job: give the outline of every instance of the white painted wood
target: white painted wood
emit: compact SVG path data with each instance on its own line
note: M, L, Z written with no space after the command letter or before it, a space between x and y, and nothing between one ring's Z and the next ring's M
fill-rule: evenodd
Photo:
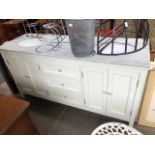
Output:
M108 97L107 112L108 114L117 118L125 120L129 120L132 107L134 100L137 87L136 85L138 81L138 77L139 73L130 71L115 69L117 70L111 70L109 71L108 86Z
M73 105L78 105L76 106L83 104L84 100L82 94L78 93L77 92L70 89L66 89L59 87L54 87L50 86L48 90L49 95L52 100L65 104L72 106Z
M82 59L78 59L74 60L43 56L20 53L6 52L2 54L7 64L7 59L11 65L8 64L8 66L15 80L17 85L19 85L20 91L24 93L40 97L75 107L101 114L128 121L132 127L137 116L143 94L146 79L148 70L143 68L126 66L107 64L100 63L96 63L89 61L82 61ZM139 79L139 85L137 82Z
M79 93L83 92L82 91L82 86L80 81L68 79L67 78L63 78L54 76L47 76L47 79L46 77L49 86L58 87L59 87L63 89L63 88L65 89L69 89L73 91L75 91Z
M134 123L137 119L139 112L140 107L142 102L144 90L145 89L145 85L148 73L149 72L143 71L141 73L140 71L139 80L139 81L137 89L135 96L134 102L133 104L132 111L129 121L129 125L132 126L134 125Z
M46 81L44 76L41 72L39 68L39 65L34 61L35 62L28 61L27 62L30 67L30 71L32 76L33 74L34 86L35 93L39 95L39 97L46 97L47 95L48 88L48 84L47 81Z
M84 76L83 81L84 79L84 87L86 99L86 105L88 109L92 109L92 110L97 112L104 113L106 104L107 102L107 96L105 92L107 91L107 70L105 69L103 70L95 68L83 68L83 72Z
M61 62L60 63L55 61L56 62L52 61L50 62L46 60L45 59L43 64L43 62L39 64L40 66L40 68L43 73L44 74L48 76L56 76L64 78L74 79L77 80L75 79L79 80L80 79L80 75L78 70L78 66L73 64L68 63L70 64L68 64Z
M30 93L30 94L34 92L34 81L32 76L30 70L28 63L22 59L9 58L9 61L8 59L4 60L7 62L7 65L10 71L14 78L17 85L20 89L21 90L25 93Z

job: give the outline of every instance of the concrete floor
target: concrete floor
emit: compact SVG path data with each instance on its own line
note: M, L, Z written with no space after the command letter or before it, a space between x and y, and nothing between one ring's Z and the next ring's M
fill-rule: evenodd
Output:
M115 121L116 122L120 122L128 124L127 123L127 122L122 121L112 118L93 113L75 108L67 106L57 103L37 98L29 96L25 98L30 101L31 104L30 109L30 114L40 133L40 134L47 135L90 135L95 128L103 123ZM135 124L135 128L142 132L145 135L154 135L155 133L155 128L146 127L139 125Z

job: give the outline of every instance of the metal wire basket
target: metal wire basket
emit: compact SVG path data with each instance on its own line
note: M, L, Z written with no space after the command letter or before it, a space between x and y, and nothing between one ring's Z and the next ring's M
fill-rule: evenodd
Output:
M118 55L122 55L131 54L139 51L143 49L147 45L149 36L149 24L147 20L146 19L124 20L113 20L103 19L98 21L98 24L96 28L97 42L97 54L102 55L111 55L113 56Z

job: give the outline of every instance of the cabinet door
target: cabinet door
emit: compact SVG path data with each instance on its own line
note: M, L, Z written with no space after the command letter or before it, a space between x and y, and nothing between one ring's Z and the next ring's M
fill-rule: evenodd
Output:
M16 83L19 88L24 92L30 94L28 93L33 94L34 92L34 84L31 73L30 74L30 69L28 64L25 60L21 59L8 58L6 59L5 60L12 75L15 80Z
M109 115L113 117L114 117L125 120L129 120L130 115L131 113L132 107L136 93L136 91L138 83L138 78L139 74L136 72L129 71L123 70L119 70L115 69L117 70L111 70L109 71L108 86L107 97L108 95L107 113Z
M32 62L28 61L28 63L30 67L30 71L34 81L33 85L34 83L34 88L37 95L39 95L39 97L46 97L48 94L48 84L46 79L46 75L44 75L41 71L39 64L37 64L37 63L34 59L34 62Z
M86 107L90 110L95 112L104 113L105 108L107 101L107 97L105 93L107 89L107 71L106 69L100 70L96 68L87 68L83 69L83 71L84 76L83 77L84 83L84 87L86 99Z

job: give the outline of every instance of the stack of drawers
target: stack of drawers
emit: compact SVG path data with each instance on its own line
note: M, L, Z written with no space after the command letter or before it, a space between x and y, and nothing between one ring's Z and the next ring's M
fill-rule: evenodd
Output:
M45 64L39 64L40 68L40 69L45 77L43 78L46 78L46 82L48 90L48 94L50 98L51 99L57 102L64 103L68 105L71 103L76 105L76 106L81 104L84 102L82 85L81 82L81 74L79 69L77 65L76 64L71 66L68 64L60 64L56 62L49 62Z

